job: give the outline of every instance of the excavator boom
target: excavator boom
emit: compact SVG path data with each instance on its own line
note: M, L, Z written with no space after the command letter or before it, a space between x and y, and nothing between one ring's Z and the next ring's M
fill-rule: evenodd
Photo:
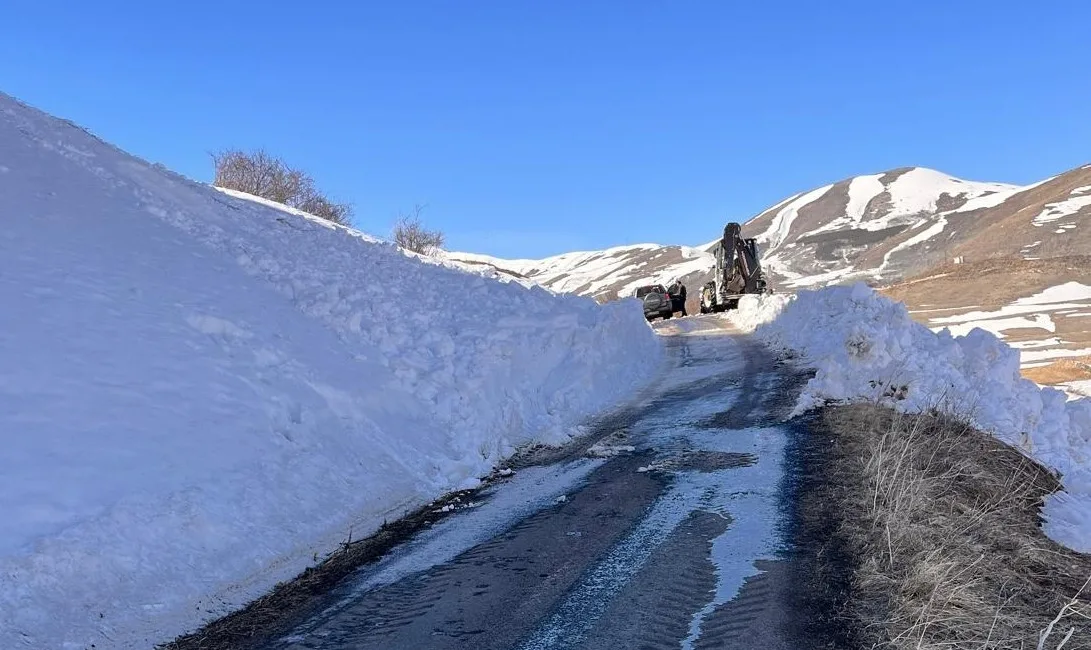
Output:
M732 222L725 226L722 238L715 250L716 266L713 279L703 287L701 309L703 313L734 308L742 295L766 293L768 289L760 263L756 239L742 237L740 224Z

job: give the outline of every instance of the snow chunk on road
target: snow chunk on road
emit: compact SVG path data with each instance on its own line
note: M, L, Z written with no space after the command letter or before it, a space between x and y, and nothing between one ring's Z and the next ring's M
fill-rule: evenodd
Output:
M131 157L80 129L0 96L0 218L0 443L0 648L147 648L246 603L339 546L453 489L473 486L520 443L566 439L583 418L624 398L648 377L664 353L635 299L604 305L429 263L363 234L238 193L222 193Z
M794 294L770 294L761 296L745 296L740 299L737 309L726 312L726 318L739 329L744 332L752 332L759 326L775 319L789 302L795 298Z
M802 292L789 301L779 296L746 297L740 302L739 319L747 328L763 317L767 320L753 328L756 336L774 349L790 353L817 371L801 395L797 412L828 402L865 399L885 402L904 412L918 412L936 407L959 416L1061 473L1066 491L1053 497L1044 505L1045 531L1051 538L1078 551L1091 552L1091 399L1068 400L1062 391L1034 384L1020 375L1020 352L980 328L959 337L944 330L935 332L911 319L905 306L880 295L863 283ZM1055 291L1049 299L1071 299L1074 288Z

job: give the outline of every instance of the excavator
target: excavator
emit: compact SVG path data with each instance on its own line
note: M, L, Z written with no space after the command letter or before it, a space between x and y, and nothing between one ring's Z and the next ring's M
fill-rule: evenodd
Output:
M716 258L713 279L702 287L700 313L718 312L736 308L742 295L771 293L760 264L756 239L741 237L741 225L732 221L725 226L722 238L712 251Z

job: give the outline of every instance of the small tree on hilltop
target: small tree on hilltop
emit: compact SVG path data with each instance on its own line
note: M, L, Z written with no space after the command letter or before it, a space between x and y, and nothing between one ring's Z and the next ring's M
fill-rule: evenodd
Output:
M231 149L212 154L215 170L214 186L244 192L295 208L342 225L348 225L352 212L350 204L335 202L317 190L311 177L303 171L289 166L281 159L271 155L261 149L249 152Z
M419 216L424 206L416 205L411 213L404 213L399 215L394 225L393 234L395 243L402 248L421 254L432 255L442 248L445 240L442 232L429 230L423 226Z

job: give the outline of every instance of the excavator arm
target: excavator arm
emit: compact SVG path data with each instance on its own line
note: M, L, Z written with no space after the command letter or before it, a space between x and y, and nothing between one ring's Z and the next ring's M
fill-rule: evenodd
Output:
M732 222L725 226L722 238L716 250L716 265L714 279L705 286L702 296L702 311L719 311L735 307L739 297L744 294L759 294L767 291L764 275L761 268L756 240L742 237L740 224Z

